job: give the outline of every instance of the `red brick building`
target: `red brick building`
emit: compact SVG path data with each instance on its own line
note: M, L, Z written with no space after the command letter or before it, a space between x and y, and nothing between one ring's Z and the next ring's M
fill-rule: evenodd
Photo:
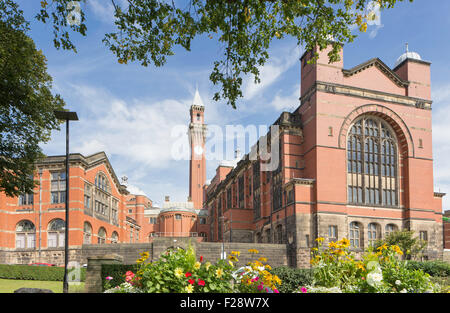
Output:
M442 198L445 194L433 191L433 171L430 75L430 63L422 60L418 54L410 52L403 54L392 69L376 57L350 69L343 69L343 51L340 55L340 61L328 64L327 50L320 51L317 63L308 64L312 51L305 52L301 59L300 105L294 112L282 112L274 124L279 126L279 167L271 171L260 171L261 166L266 163L260 159L252 160L246 155L233 166L221 165L206 191L205 207L209 210L212 240L277 243L286 243L298 251L310 247L318 236L333 240L348 237L355 251L365 249L376 240L397 229L409 229L428 242L426 257L441 258L443 249ZM266 137L277 136L270 131ZM291 260L300 266L300 260Z

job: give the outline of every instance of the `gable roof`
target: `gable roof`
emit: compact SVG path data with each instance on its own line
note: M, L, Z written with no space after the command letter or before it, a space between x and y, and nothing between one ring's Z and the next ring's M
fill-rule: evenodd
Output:
M407 87L409 84L409 82L404 80L397 75L393 70L378 58L374 58L369 60L350 69L342 69L344 76L348 77L356 74L370 67L374 66L380 70L384 74L397 85L401 87Z

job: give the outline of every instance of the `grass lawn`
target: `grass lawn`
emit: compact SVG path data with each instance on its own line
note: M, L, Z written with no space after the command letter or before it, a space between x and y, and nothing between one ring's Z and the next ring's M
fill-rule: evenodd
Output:
M16 290L23 287L32 288L50 289L55 293L63 293L63 282L59 281L46 281L24 280L0 279L0 293L12 293ZM84 292L84 282L82 282L78 285L71 285L69 282L69 293L77 293Z

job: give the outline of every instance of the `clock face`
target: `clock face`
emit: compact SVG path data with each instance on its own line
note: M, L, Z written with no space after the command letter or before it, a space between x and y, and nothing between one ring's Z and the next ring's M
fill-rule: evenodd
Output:
M200 146L195 146L194 149L195 154L200 155L203 153L203 148Z

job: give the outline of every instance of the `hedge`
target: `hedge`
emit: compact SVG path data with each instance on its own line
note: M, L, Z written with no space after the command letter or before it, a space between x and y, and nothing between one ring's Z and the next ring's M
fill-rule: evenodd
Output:
M64 281L64 267L33 266L27 265L12 265L0 264L0 278L7 279L27 280L46 281ZM80 268L80 281L85 281L86 272L86 268Z
M309 269L304 269L292 268L285 266L278 267L274 268L269 272L278 276L282 282L282 283L279 289L280 293L291 293L298 289L298 288L302 286L311 285L313 281L313 270Z
M101 273L103 290L105 290L106 278L109 276L113 278L109 283L112 288L119 285L125 281L125 274L127 271L131 271L135 273L138 269L138 264L102 264Z
M414 270L419 270L419 269L433 277L450 277L450 263L448 262L443 261L439 260L425 261L415 261L411 260L407 262L407 267Z

